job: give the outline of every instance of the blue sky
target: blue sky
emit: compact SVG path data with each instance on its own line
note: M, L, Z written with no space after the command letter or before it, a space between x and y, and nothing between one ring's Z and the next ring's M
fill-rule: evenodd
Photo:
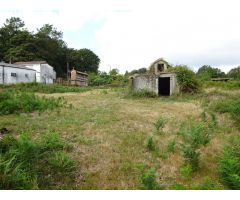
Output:
M101 59L100 70L108 71L111 68L118 68L122 72L129 71L138 68L147 67L155 60L162 57L173 64L186 64L190 67L196 70L202 65L207 64L220 68L226 72L233 67L240 65L240 29L239 24L240 14L239 10L240 4L238 0L160 0L62 0L43 0L39 1L29 0L0 0L0 24L3 24L6 18L13 16L17 16L23 19L28 29L33 31L47 23L52 24L59 30L63 31L63 36L69 47L78 48L88 48L95 52Z

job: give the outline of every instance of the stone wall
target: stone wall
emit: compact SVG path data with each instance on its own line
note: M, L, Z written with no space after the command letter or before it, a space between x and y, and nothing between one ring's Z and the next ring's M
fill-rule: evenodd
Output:
M145 90L153 92L157 94L158 94L157 77L156 75L138 75L140 76L135 76L132 80L132 89L135 91L141 90Z

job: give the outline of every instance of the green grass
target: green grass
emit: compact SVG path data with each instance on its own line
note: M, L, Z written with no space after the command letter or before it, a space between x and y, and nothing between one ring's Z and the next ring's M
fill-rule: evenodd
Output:
M204 81L203 83L203 87L207 88L216 87L214 88L219 88L227 90L231 90L240 89L240 81L232 80L226 82L222 81Z
M220 178L218 170L218 160L224 145L229 137L239 135L239 130L234 124L232 118L215 111L212 107L216 102L237 99L238 91L223 91L213 92L209 91L191 95L177 95L169 97L147 98L125 98L125 88L109 88L107 89L93 89L83 95L79 93L70 94L45 94L46 98L62 96L68 104L73 104L73 109L64 106L57 109L48 109L44 112L34 112L30 114L22 114L0 115L0 127L5 127L11 132L7 134L14 136L14 140L3 135L4 139L10 139L2 147L0 173L5 188L66 189L190 189L214 189L213 184L218 183ZM183 145L193 146L198 155L199 168L193 172L187 168L183 169L187 163L183 154ZM159 116L167 121L164 125L164 134L156 134L156 129L154 125ZM19 145L25 136L21 133L28 133L23 146ZM3 91L10 91L9 87Z
M229 99L222 101L216 101L212 106L215 111L222 113L229 113L234 120L235 120L237 125L240 127L240 99L238 98L231 98L233 99Z
M63 98L50 98L40 97L32 93L20 92L13 90L5 90L7 91L0 92L0 115L4 115L16 113L27 113L35 111L54 110L52 109L62 107L67 104L66 103Z
M87 87L67 86L55 84L51 84L47 85L38 83L20 83L22 84L8 85L0 85L0 89L1 88L4 90L9 89L13 89L19 91L28 92L47 93L47 94L54 93L59 93L76 92L80 93L92 90L88 87Z
M17 138L10 135L3 138L0 142L0 189L40 189L63 188L67 185L67 187L73 186L75 170L75 162L70 158L65 149L66 144L57 133L48 133L42 135L38 138L34 139L27 134L22 134Z

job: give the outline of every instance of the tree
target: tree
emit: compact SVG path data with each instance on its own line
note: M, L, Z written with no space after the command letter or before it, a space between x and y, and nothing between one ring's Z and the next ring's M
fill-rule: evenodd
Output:
M208 65L205 65L200 68L199 69L197 73L197 75L200 79L205 80L210 80L212 78L220 78L225 76L225 73L220 70L221 69L216 68L212 68L212 67Z
M68 55L70 66L72 66L76 68L77 70L89 72L93 72L97 73L98 71L100 60L98 56L95 53L88 49L81 49L79 50L71 49L69 50L68 51Z
M97 73L100 61L97 55L88 49L81 49L79 50L68 48L67 45L62 38L63 33L59 31L52 25L46 24L37 30L36 34L30 32L24 27L25 25L23 21L19 18L12 17L12 18L6 20L6 21L2 27L0 27L0 60L4 60L6 62L29 61L38 60L44 60L54 67L55 71L57 72L57 76L61 77L65 76L67 71L66 68L68 61L71 67L72 66L81 71L93 72Z
M240 66L239 66L236 68L231 69L228 73L228 76L235 79L240 79Z

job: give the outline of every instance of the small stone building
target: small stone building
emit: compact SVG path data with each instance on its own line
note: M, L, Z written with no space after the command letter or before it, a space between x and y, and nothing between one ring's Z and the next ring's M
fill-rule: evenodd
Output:
M71 71L71 85L84 86L88 86L88 74L83 72L78 71L73 68Z
M138 75L137 75L130 77L131 85L132 89L135 91L142 90L146 90L154 93L160 96L160 95L169 96L180 91L177 82L177 78L175 73L171 73L167 72L167 67L168 69L169 65L166 61L161 58L152 63L150 67L150 74Z

